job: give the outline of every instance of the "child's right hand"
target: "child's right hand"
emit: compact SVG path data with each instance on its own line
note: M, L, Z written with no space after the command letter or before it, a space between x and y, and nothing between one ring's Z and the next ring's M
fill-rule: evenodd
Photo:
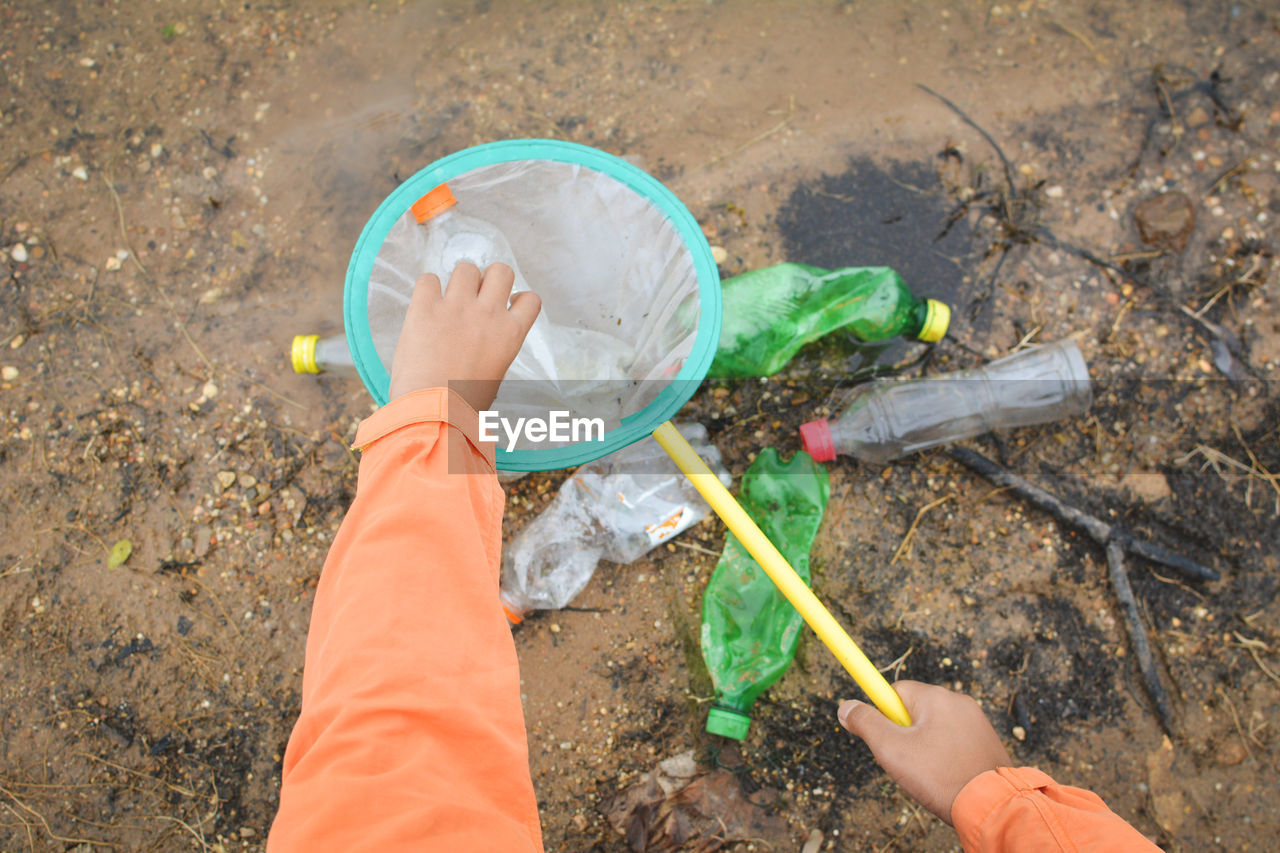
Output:
M522 292L511 297L515 273L506 264L493 264L482 273L471 263L458 264L443 295L438 277L428 273L417 280L395 352L390 381L390 399L421 389L451 386L477 411L489 408L506 373L522 345L541 308L541 300L534 292Z
M898 681L893 686L905 704L913 724L907 728L894 723L869 704L850 700L839 705L838 716L843 728L866 741L879 765L911 796L948 824L952 824L951 811L955 799L967 783L983 772L1011 764L1011 758L981 708L971 697L937 686L911 681Z

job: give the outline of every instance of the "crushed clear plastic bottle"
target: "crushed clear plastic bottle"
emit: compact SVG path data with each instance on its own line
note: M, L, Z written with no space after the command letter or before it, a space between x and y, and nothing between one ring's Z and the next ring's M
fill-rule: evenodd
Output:
M880 380L866 384L835 423L825 419L802 424L800 431L803 446L816 461L832 461L837 454L847 454L870 463L884 463L927 448L976 436L992 430L1041 424L1084 414L1092 403L1092 391L1086 362L1074 341L1067 339L1055 343L1029 348L977 368L916 380Z
M501 263L510 267L514 275L513 295L530 290L512 250L502 231L487 221L459 212L456 199L446 183L433 189L411 206L412 215L425 230L425 241L421 251L422 272L436 274L443 286L447 284L452 273L459 264L469 261L482 271L494 264ZM509 378L534 379L554 378L560 375L544 321L541 317L526 338L525 342L507 374Z
M587 585L601 559L626 565L709 515L712 510L657 442L646 438L615 453L580 467L563 485L553 501L504 548L500 598L510 620L517 624L531 611L563 608ZM706 428L695 423L677 427L727 487L731 481L716 447L708 442Z

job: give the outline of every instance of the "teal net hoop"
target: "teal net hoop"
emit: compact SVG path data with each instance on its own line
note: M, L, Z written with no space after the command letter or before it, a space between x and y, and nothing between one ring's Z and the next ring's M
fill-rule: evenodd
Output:
M585 441L570 445L496 450L497 468L512 471L551 470L579 465L607 455L651 434L659 425L672 418L696 391L712 361L719 341L722 308L719 275L705 236L691 213L664 185L642 170L611 154L578 144L554 140L531 139L503 141L476 146L452 154L415 173L383 201L366 224L353 251L346 278L344 294L344 324L348 345L362 381L379 406L388 403L390 377L375 345L369 318L369 286L377 256L390 232L414 202L435 187L488 167L525 161L546 161L580 167L611 178L658 210L683 245L696 276L698 317L692 348L675 376L665 380L665 387L643 408L625 416L598 441ZM544 313L549 306L544 294Z

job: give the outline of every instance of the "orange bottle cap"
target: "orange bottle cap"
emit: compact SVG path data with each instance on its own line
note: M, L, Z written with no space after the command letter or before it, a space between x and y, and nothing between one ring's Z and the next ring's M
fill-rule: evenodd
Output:
M446 184L441 184L433 189L423 196L411 206L411 211L419 224L441 213L456 203L456 199Z
M522 623L525 615L523 610L512 603L504 591L500 591L499 596L500 603L505 614L508 620L511 625L517 625Z

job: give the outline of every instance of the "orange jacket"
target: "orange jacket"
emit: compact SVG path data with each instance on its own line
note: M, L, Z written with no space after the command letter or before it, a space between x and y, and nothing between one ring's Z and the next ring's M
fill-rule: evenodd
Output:
M1088 791L1059 784L1038 769L1001 767L977 776L962 789L952 806L953 823L966 851L1137 851L1160 851L1157 847L1107 807L1098 796Z
M362 422L355 443L364 450L356 496L328 555L316 593L307 643L301 712L285 752L279 810L268 841L268 851L542 851L541 837L530 773L514 643L498 597L503 494L494 474L492 445L478 442L478 414L455 395L440 387L405 395ZM1038 770L1003 768L975 777L958 796L951 814L966 851L1155 850L1153 846L1089 792L1058 785Z
M316 592L307 641L301 713L285 750L280 805L268 842L269 851L542 851L541 836L529 767L517 660L512 634L497 597L503 494L493 470L493 445L478 442L478 414L459 397L439 387L403 396L363 421L355 444L364 449L356 496L331 547Z

